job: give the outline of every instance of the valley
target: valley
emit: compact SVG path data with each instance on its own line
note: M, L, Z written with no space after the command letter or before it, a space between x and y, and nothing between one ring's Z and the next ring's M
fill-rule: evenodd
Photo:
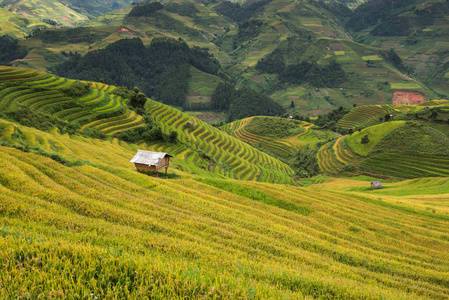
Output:
M447 3L435 0L261 1L94 1L72 0L18 1L0 0L0 270L0 299L448 299L449 290L449 105L446 73ZM139 150L170 154L168 173L137 170L130 161Z

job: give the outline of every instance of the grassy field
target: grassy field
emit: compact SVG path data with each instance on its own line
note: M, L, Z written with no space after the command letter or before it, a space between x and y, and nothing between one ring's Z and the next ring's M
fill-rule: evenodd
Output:
M405 123L404 121L392 121L366 128L360 131L355 132L347 138L347 143L350 148L356 153L361 156L365 156L379 143L381 139L387 135L393 130ZM361 138L366 135L368 135L370 141L366 144L361 144Z
M0 262L2 266L0 292L8 298L25 297L121 298L126 297L167 298L353 298L376 299L380 298L447 299L447 275L449 263L445 250L449 247L449 214L443 203L422 205L422 198L415 200L414 187L419 187L419 195L426 192L425 184L410 182L392 185L398 192L386 201L381 193L362 190L369 182L333 181L308 188L198 177L179 172L172 178L153 178L136 172L128 161L137 145L89 140L80 137L54 136L68 143L71 139L74 152L67 155L76 162L69 167L44 156L0 146ZM447 197L444 190L435 190L436 182L428 189L438 197ZM35 132L37 139L51 137L50 133Z

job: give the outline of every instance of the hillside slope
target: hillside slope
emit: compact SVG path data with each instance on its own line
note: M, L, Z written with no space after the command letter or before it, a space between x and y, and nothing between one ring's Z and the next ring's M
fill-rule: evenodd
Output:
M35 30L39 28L43 28L52 27L52 26L41 21L37 19L29 18L15 14L3 8L0 8L0 36L7 35L17 38L23 38L31 34Z
M23 68L0 67L0 106L3 117L12 120L47 131L56 126L60 132L95 137L118 137L122 134L146 143L143 147L169 153L184 161L178 168L187 172L206 174L211 173L224 177L280 183L292 183L293 170L286 164L197 119L168 106L151 100L147 102L146 111L138 113L127 106L129 100L114 93L116 87L98 83L83 83ZM4 133L12 145L22 142L21 134L14 140L16 124L7 124ZM154 121L159 125L161 133L154 133L153 138L146 138L143 132L153 130L147 127ZM176 141L163 143L162 132L169 136L171 132L177 132ZM58 147L54 146L45 150L58 155ZM186 123L193 120L195 127L188 127ZM37 146L32 143L25 142L23 146ZM40 146L46 147L45 143Z
M117 297L180 298L340 298L377 299L381 298L446 299L449 267L447 254L449 231L449 216L438 211L433 213L399 204L376 200L379 195L357 194L328 187L307 189L291 186L211 179L181 175L178 179L158 179L137 173L127 161L126 147L112 144L105 149L103 143L75 138L80 145L86 143L78 155L96 157L95 162L65 166L46 157L0 146L0 262L2 266L0 292L7 297L25 297L36 298L40 296L84 298L88 297L109 298ZM407 183L402 188L413 192L413 184ZM400 200L413 202L413 196L402 196ZM439 190L439 196L448 196Z
M348 23L347 27L356 40L366 44L385 49L395 49L410 70L414 72L414 75L429 86L442 97L449 95L449 90L446 84L449 73L448 55L446 50L448 46L448 34L449 22L447 16L449 12L449 5L446 1L430 0L396 1L369 1L357 8Z
M234 82L240 87L250 87L271 96L276 102L289 109L289 114L317 115L342 106L391 103L396 91L416 92L428 100L436 98L435 92L415 78L407 75L397 56L380 49L353 42L345 32L344 23L353 12L343 4L336 2L293 1L289 3L275 0L251 3L241 6L220 3L206 4L190 1L179 3L164 2L160 5L148 4L148 12L136 13L135 9L141 5L128 6L98 17L80 31L61 29L51 33L53 37L61 37L51 40L43 39L41 34L22 42L31 50L29 56L22 60L14 61L16 65L26 64L41 71L65 61L64 53L75 52L84 55L88 52L103 48L120 39L138 37L148 46L154 38L165 37L184 40L191 46L206 47L222 65L224 77ZM207 108L211 95L211 90L200 93L190 93L186 96L188 109ZM191 76L189 86L197 86L202 84L205 76ZM362 1L354 1L351 5L358 5Z
M416 178L432 176L439 177L449 175L449 151L449 137L441 131L447 131L447 125L431 126L426 123L418 121L391 121L380 124L373 125L325 144L318 151L318 160L321 170L326 173L335 173L346 172L370 174L375 177L390 178Z
M49 23L60 26L73 26L80 25L91 19L100 15L127 5L131 4L132 1L126 0L101 0L103 1L93 0L88 1L82 0L67 0L63 1L55 0L48 0L30 1L20 0L14 1L4 0L0 0L0 7L1 7L10 11L17 15L29 18L34 18L44 20Z

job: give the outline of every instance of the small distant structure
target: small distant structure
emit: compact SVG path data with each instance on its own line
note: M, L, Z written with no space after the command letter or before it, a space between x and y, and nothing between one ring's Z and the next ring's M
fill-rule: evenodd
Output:
M189 123L188 121L186 125L190 127L191 127L195 126L195 122L193 121L189 121Z
M293 115L292 117L291 115L286 118L288 119L293 119Z
M371 187L374 189L379 189L383 187L383 186L382 182L378 181L373 181L375 182L371 182Z
M165 174L167 175L168 168L171 155L166 153L158 152L154 152L142 150L138 150L138 151L135 155L130 162L135 164L135 168L138 170L150 172L156 172L157 177L159 171L165 168Z

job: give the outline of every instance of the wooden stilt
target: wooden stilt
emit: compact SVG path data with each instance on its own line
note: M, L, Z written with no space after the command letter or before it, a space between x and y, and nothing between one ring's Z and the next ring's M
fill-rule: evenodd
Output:
M165 169L165 174L167 177L168 168L167 166Z

